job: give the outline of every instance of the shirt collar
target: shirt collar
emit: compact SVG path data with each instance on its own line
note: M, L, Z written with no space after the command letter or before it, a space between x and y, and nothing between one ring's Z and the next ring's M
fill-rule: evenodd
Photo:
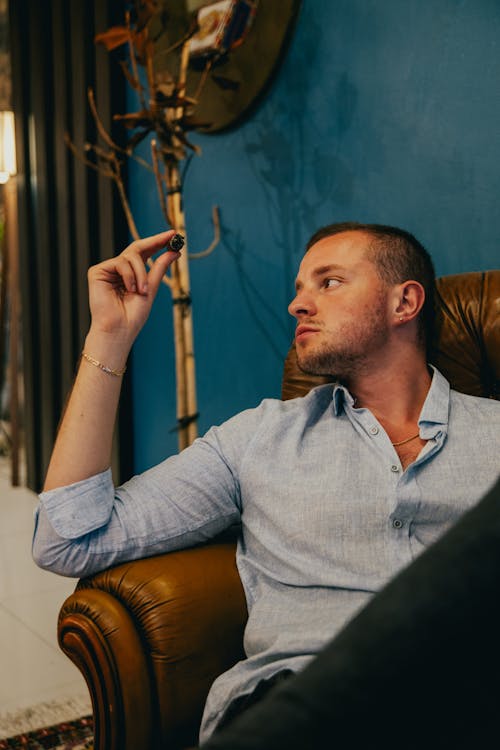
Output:
M339 382L335 382L334 385L332 397L333 399L334 410L335 416L339 416L342 413L345 403L352 407L354 406L355 400L345 386Z
M435 436L437 426L442 426L447 429L449 414L450 390L450 384L442 374L433 366L429 364L429 368L433 371L433 375L430 388L422 408L419 419L418 424L420 428L420 434L423 439L429 439Z
M429 439L437 433L436 426L442 426L447 427L449 411L450 385L444 376L434 366L428 365L433 372L431 384L420 414L418 424L422 439ZM335 416L339 416L346 405L355 407L355 400L344 384L335 382L332 396Z

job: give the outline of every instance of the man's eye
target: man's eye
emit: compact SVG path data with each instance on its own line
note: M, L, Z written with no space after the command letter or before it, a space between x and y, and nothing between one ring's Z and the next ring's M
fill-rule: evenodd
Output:
M338 287L341 283L340 279L334 278L329 278L324 280L324 286L327 288L333 288Z

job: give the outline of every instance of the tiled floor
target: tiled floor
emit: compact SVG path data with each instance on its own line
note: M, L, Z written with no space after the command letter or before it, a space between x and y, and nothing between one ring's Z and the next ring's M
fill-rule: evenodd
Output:
M23 716L34 712L26 710L44 703L68 712L65 706L73 703L91 712L89 696L84 680L80 673L58 647L56 632L57 615L62 602L74 590L75 580L63 578L39 569L32 560L30 550L36 495L25 488L14 488L10 486L8 461L1 457L0 462L0 675L0 738L7 735L14 719L18 719L23 732ZM64 720L76 717L62 715L58 720Z

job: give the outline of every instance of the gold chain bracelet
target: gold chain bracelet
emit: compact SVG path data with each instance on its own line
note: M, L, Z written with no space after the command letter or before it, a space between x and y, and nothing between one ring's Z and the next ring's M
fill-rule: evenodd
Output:
M118 377L122 376L126 371L126 367L120 370L115 370L105 365L89 355L83 350L81 356L93 365L99 368L106 373L113 376Z

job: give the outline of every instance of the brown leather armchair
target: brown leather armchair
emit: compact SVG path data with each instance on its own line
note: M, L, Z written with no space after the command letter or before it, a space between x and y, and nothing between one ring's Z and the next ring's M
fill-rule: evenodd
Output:
M196 744L198 728L205 699L212 681L239 659L244 658L242 636L246 620L246 605L235 562L234 541L218 543L123 564L81 581L61 609L58 628L60 646L84 674L92 698L96 750L148 750L181 748ZM440 278L437 283L436 307L437 319L433 361L456 389L469 394L500 398L500 270L483 273L467 273ZM327 378L306 376L298 369L293 346L285 363L282 393L284 400L303 395L316 385L327 382Z

